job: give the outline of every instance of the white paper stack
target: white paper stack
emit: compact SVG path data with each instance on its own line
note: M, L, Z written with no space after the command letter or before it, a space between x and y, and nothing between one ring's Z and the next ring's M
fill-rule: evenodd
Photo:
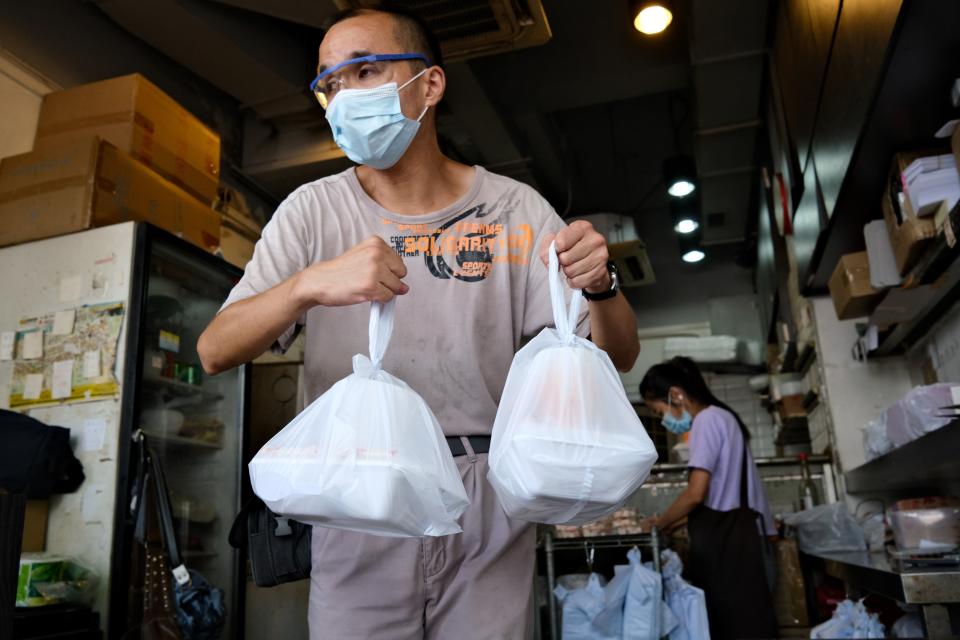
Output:
M960 198L960 174L957 169L956 160L953 153L919 158L911 163L903 172L901 176L904 191L909 199L910 211L918 217L933 215L945 200L948 210L952 209Z
M665 340L664 352L667 359L677 356L686 356L697 362L733 362L737 360L738 352L738 338L730 336L708 336L706 337L672 337Z

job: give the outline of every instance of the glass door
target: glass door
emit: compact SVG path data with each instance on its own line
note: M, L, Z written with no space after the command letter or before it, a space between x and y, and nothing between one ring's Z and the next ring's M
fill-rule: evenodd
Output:
M238 272L222 261L200 253L180 241L157 233L149 244L141 366L137 426L145 432L162 463L168 482L179 545L186 565L202 574L211 584L224 590L224 600L228 609L228 623L222 637L230 638L238 627L239 601L238 553L227 542L228 531L239 508L244 411L244 368L238 368L210 377L203 374L196 348L197 340L233 286Z

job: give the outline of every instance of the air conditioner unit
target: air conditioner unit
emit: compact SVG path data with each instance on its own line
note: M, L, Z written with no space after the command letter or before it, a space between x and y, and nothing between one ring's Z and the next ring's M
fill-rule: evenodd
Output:
M644 242L638 239L625 242L608 244L610 259L616 265L620 275L622 287L633 287L654 284L656 280Z
M656 283L656 278L644 242L638 237L633 219L616 213L597 213L574 218L588 221L607 239L610 259L616 265L621 277L621 287L634 287Z
M442 51L446 61L460 60L545 44L551 39L552 35L541 0L402 0L399 4L421 16L440 41ZM339 9L359 8L377 6L380 0L333 0Z

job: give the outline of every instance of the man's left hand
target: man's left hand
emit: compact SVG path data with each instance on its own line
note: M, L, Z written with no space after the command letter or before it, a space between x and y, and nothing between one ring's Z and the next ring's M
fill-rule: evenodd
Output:
M550 243L555 240L560 265L572 288L586 290L591 293L600 293L609 289L612 285L606 263L609 257L606 240L588 221L577 220L556 234L547 234L540 248L540 256L544 263L548 265L548 255Z

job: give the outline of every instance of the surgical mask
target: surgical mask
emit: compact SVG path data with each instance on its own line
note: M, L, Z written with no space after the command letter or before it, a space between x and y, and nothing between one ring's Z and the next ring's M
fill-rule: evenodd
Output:
M416 121L403 116L398 92L426 73L425 69L399 87L393 82L369 89L341 89L327 108L326 117L330 124L335 142L352 161L380 170L388 169L397 163L409 147L419 128L421 120L429 107L425 107Z
M690 430L692 426L692 417L686 409L682 410L681 416L677 418L671 413L669 409L671 402L668 395L668 410L661 419L661 423L666 429L675 434L682 434Z

